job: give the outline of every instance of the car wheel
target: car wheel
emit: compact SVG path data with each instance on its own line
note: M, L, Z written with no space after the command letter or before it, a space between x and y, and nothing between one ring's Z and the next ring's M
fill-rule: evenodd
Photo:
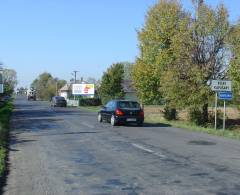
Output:
M102 122L102 117L100 113L98 115L98 122L102 123L100 122Z
M116 126L116 120L113 114L111 117L111 118L110 122L112 126Z
M138 121L137 126L142 127L143 126L143 122L139 122Z

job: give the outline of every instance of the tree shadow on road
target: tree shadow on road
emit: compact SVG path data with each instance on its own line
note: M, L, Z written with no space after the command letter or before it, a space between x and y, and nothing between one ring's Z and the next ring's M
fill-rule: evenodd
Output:
M171 127L171 125L162 123L147 123L149 122L145 123L141 126L138 125L133 123L125 124L124 125L124 126L129 127L141 127L145 128L160 127ZM120 126L122 126L121 124Z
M171 125L170 124L158 123L145 123L144 122L143 127L171 127Z

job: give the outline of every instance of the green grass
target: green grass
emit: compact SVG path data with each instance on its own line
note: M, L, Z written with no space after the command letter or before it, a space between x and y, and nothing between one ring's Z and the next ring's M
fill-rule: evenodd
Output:
M240 131L238 130L231 130L227 129L223 131L222 129L218 129L216 130L213 128L196 126L195 124L185 121L169 121L162 119L160 119L160 117L149 115L151 116L146 116L145 121L145 122L152 123L158 123L167 124L174 127L185 129L190 131L201 132L207 133L213 135L221 136L233 139L236 139L240 140Z
M7 150L7 144L9 132L9 123L11 115L13 109L13 105L12 102L9 102L7 103L1 107L0 108L0 176L1 176L5 169L5 162Z

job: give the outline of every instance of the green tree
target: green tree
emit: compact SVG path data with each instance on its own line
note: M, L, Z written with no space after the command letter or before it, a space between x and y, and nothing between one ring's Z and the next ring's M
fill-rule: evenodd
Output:
M34 80L31 86L31 87L35 88L35 89L37 93L37 97L42 100L51 100L49 99L53 96L54 92L53 92L49 94L49 88L48 90L49 84L49 82L54 79L53 78L51 74L46 72L45 72L41 74L40 74L37 79Z
M240 20L236 25L232 26L230 32L229 40L228 40L231 52L231 58L230 63L229 76L232 81L233 85L234 94L234 98L235 102L240 103Z
M193 33L194 49L192 54L193 56L193 60L192 64L194 69L197 74L195 81L198 80L197 85L198 90L195 91L194 95L198 101L194 101L196 106L202 111L202 115L201 120L203 125L208 122L208 103L213 93L208 86L208 82L213 79L221 79L226 78L227 69L228 69L229 54L229 50L226 43L229 33L230 26L228 18L228 12L223 4L219 4L215 10L202 2L198 6L196 12L196 18L193 24Z
M11 69L4 69L3 71L3 75L4 91L4 95L11 95L14 91L15 88L17 84L17 74L15 70Z
M138 32L140 55L137 59L135 64L133 68L133 76L134 84L137 90L140 100L144 103L150 104L155 102L159 102L163 95L161 89L162 83L161 79L162 73L169 65L173 64L180 53L175 53L174 49L177 50L171 45L176 45L174 41L180 42L183 40L179 32L183 25L187 25L188 19L188 14L184 12L178 0L161 0L148 11L145 24L143 28ZM181 38L177 41L176 37Z
M195 18L191 15L183 10L178 0L160 0L157 4L150 9L147 15L146 23L144 27L139 33L140 48L141 54L137 60L133 70L134 81L140 97L145 103L150 103L162 97L166 100L167 106L181 108L191 107L191 110L201 109L201 123L204 124L208 121L208 102L212 97L212 93L208 85L210 80L224 78L226 74L228 57L229 50L226 45L226 41L229 31L228 13L225 7L221 4L215 9L208 6L202 0L194 1L196 6Z
M63 87L63 86L67 84L67 81L62 79L55 78L54 81L56 82L54 83L57 91Z
M125 97L124 96L124 93L122 85L122 83L124 75L124 65L121 63L117 63L115 64L114 64L109 68L107 70L103 75L101 80L101 84L99 90L99 94L101 98L103 104L112 99L121 98Z
M178 56L177 64L171 66L168 70L164 72L165 76L163 78L163 85L165 98L179 107L190 107L190 116L193 113L202 113L199 115L194 116L202 116L195 120L197 124L205 125L208 121L208 103L211 98L213 93L208 85L209 81L213 79L223 79L226 75L228 64L227 65L229 51L226 42L228 36L229 30L228 13L224 6L221 3L216 9L212 9L201 1L198 1L196 8L196 18L189 23L189 29L185 30L188 40L188 45L184 44L181 50L186 51L186 56L182 54ZM184 66L181 66L180 62L184 62ZM177 53L176 50L173 51Z
M40 74L37 79L34 80L31 85L35 90L36 88L37 96L38 98L42 100L49 100L55 95L57 95L57 90L59 89L66 84L66 81L64 80L60 80L57 78L53 78L53 76L49 73L45 72L41 74Z

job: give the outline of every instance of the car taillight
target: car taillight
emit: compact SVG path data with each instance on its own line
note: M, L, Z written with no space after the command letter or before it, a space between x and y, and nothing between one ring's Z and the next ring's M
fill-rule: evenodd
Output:
M144 111L140 111L139 114L140 117L144 117Z
M124 112L122 110L118 109L117 108L115 112L117 116L123 116L124 114Z

